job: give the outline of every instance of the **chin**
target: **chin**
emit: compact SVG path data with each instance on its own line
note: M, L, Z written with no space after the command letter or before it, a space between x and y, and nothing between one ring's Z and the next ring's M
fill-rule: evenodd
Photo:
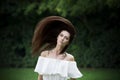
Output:
M63 45L61 44L63 43L58 43L59 46Z

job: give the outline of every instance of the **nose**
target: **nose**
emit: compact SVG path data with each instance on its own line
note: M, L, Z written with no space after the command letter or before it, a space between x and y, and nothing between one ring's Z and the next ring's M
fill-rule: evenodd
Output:
M64 38L64 37L62 37L61 39L63 42Z

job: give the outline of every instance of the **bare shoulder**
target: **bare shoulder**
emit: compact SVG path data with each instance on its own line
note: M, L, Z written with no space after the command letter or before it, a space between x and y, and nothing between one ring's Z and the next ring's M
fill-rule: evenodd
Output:
M42 51L40 56L45 57L48 55L48 51L46 50L47 51Z
M66 60L71 61L75 61L74 56L72 54L66 53L67 57L66 55Z

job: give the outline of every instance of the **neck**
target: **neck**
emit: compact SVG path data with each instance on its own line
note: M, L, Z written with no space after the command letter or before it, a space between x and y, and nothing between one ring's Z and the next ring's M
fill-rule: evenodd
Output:
M55 54L59 55L63 49L63 47L61 46L56 46L53 50Z

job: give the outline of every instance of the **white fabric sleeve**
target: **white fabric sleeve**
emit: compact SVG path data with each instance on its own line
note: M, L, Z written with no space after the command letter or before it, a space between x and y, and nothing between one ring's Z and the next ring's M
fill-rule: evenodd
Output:
M79 70L77 66L77 63L75 62L70 62L68 68L68 77L73 78L79 78L83 76L81 72Z

